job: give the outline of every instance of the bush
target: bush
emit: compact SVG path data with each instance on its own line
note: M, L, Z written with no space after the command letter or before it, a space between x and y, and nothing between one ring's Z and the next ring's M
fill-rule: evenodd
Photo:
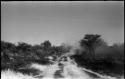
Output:
M2 70L9 69L17 70L22 67L24 67L29 64L33 63L46 64L50 64L49 60L45 57L51 56L55 56L56 59L56 56L60 56L63 52L64 53L68 51L64 46L51 46L51 43L48 41L44 41L46 42L39 44L41 45L33 45L33 46L29 44L22 42L18 42L18 45L13 44L13 43L1 41L1 68Z
M95 58L92 62L89 53L84 50L85 51L78 51L77 49L77 53L73 56L72 56L79 65L92 70L97 72L102 73L109 75L114 75L112 74L119 75L120 75L124 73L124 44L119 44L119 45L117 44L112 45L114 46L109 46L103 45L97 48L96 47L95 53L95 57L93 58Z

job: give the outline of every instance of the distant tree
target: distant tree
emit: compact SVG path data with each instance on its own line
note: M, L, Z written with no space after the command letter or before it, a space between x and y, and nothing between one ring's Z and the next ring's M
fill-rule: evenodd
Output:
M51 47L51 44L49 40L47 40L42 43L41 44L42 47L46 50Z
M17 50L21 50L25 51L30 50L31 46L32 45L22 42L18 42Z
M58 57L61 56L61 55L66 53L70 51L69 50L72 48L70 46L63 44L59 46L52 46L50 50L51 54L51 55L58 56Z
M89 53L92 59L94 58L95 54L95 49L99 46L105 43L101 38L101 35L95 34L86 34L84 38L80 41L80 46L85 48Z
M1 41L1 51L3 51L7 49L13 51L17 48L16 47L15 44L13 44L9 42L7 42Z
M62 43L60 47L62 47L62 48L66 54L66 52L67 52L71 52L69 51L73 48L72 47L71 45L68 45L64 43Z
M42 49L41 45L35 45L33 46L32 47L32 51L36 51L38 49Z

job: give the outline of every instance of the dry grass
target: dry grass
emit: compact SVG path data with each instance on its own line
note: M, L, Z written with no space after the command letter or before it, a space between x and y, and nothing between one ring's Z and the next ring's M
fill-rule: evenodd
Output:
M1 74L1 79L36 79L38 78L33 78L33 76L29 75L27 75L17 72L10 70L5 70L7 71L2 71Z
M41 71L42 72L38 74L42 76L43 77L36 77L32 75L28 75L20 73L21 72L16 72L12 70L8 70L10 69L3 71L1 71L1 79L124 79L123 75L121 78L112 77L108 76L105 76L105 78L93 78L88 75L88 74L83 71L76 65L69 63L65 64L65 66L64 66L62 74L64 76L61 78L55 78L54 73L55 75L55 72L59 70L58 64L48 65L42 65L38 64L34 63L36 64L30 64L32 65L28 67L31 68L37 69Z

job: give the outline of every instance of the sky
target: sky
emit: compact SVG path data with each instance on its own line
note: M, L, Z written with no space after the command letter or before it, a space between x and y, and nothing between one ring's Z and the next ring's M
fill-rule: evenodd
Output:
M39 44L45 41L45 40L49 40L53 45L59 45L63 43L74 44L79 41L83 38L85 34L100 34L105 41L110 45L114 43L123 43L124 41L124 2L122 1L116 1L109 2L111 1L106 2L105 1L97 2L99 1L91 2L92 1L87 2L87 1L80 2L74 1L76 2L71 1L63 2L65 1L60 2L56 1L44 2L34 2L30 1L30 2L23 1L21 2L17 1L13 1L11 2L2 2L1 5L1 40L14 43L21 42L25 42L31 44Z

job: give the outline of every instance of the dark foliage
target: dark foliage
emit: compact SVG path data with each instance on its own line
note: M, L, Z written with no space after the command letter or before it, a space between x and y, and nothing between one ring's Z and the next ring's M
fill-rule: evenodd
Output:
M108 46L106 42L101 38L101 35L95 34L87 34L80 42L81 49L77 49L75 50L76 54L70 57L73 58L74 58L76 62L77 62L79 66L83 66L84 67L100 73L111 75L120 75L124 73L124 44L115 44L111 46ZM71 46L67 46L64 44L60 46L52 46L50 42L48 40L38 45L31 45L23 42L19 42L18 45L13 44L13 43L1 41L1 70L10 69L28 74L36 74L40 71L33 69L21 69L32 63L37 63L45 65L47 64L51 64L47 57L49 56L53 56L55 60L63 54L69 52L72 47Z
M80 51L79 49L76 50L76 54L73 56L72 56L75 60L80 66L83 66L94 71L105 74L111 75L115 74L116 75L120 75L124 73L124 44L115 44L111 46L108 46L102 39L101 41L101 36L99 35L90 35L92 34L88 35L88 33L81 41L80 43L81 47ZM91 55L89 54L94 53L94 55ZM95 49L90 49L91 47ZM89 52L86 50L90 50ZM94 51L91 51L92 50Z
M19 71L25 73L30 73L30 71L35 71L37 70L29 69L19 69L25 67L30 64L32 63L36 63L43 64L43 65L50 64L49 60L46 58L49 56L55 56L55 60L57 55L61 55L63 53L68 52L64 50L68 50L63 48L65 47L59 46L51 46L51 44L48 40L46 41L42 43L40 44L42 45L33 45L33 46L29 44L23 42L19 42L18 45L13 44L13 43L1 41L1 69L3 70L7 69L11 69L17 71Z

